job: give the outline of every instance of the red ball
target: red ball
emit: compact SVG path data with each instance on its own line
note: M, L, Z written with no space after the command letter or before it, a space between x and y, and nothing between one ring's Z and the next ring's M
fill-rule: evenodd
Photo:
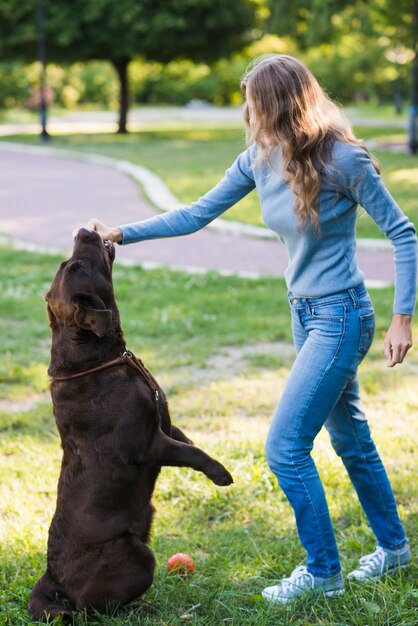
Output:
M187 554L182 553L178 553L168 558L167 568L167 572L184 576L191 574L195 571L195 567L193 559Z

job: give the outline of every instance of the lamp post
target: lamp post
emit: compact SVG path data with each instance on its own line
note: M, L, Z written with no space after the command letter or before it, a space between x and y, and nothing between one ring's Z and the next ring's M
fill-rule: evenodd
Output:
M44 4L43 0L37 0L37 14L38 36L38 49L39 59L41 63L40 84L40 100L39 107L41 127L41 132L40 136L43 141L47 140L49 137L46 127L47 110L46 95L46 56L45 33Z

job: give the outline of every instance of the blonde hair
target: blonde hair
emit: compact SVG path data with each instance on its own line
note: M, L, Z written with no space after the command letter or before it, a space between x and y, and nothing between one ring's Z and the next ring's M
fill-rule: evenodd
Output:
M294 57L283 54L273 54L260 56L249 65L241 82L242 92L250 102L254 114L251 118L247 101L244 111L244 117L247 127L247 140L258 144L257 161L261 160L272 166L272 158L278 147L282 149L283 161L283 173L287 182L296 196L295 209L299 228L308 222L319 232L319 194L321 182L321 172L328 160L333 145L336 140L360 146L371 156L361 141L357 139L338 105L332 101L306 66ZM375 170L380 173L379 163L371 157Z

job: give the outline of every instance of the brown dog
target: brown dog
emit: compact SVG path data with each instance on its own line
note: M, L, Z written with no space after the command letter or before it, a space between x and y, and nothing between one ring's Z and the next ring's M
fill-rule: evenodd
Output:
M172 426L164 394L142 363L126 351L112 284L112 266L115 253L112 243L104 245L97 233L82 229L76 237L72 257L60 266L46 298L52 336L51 361L48 372L52 379L51 390L54 414L61 439L63 454L56 509L49 531L47 569L32 591L29 607L33 619L53 618L60 615L71 619L72 610L93 609L102 612L140 596L152 584L155 559L147 545L153 516L152 495L157 477L163 465L190 467L202 472L217 485L230 485L233 479L225 468L198 448L176 427Z

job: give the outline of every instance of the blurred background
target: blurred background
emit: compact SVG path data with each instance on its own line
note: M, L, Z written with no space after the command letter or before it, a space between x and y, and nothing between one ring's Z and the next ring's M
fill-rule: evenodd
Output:
M73 0L0 0L0 123L31 123L40 106L47 106L54 122L58 116L71 122L105 125L117 120L119 133L127 132L129 122L140 124L140 108L167 105L238 107L243 103L238 82L250 60L263 53L279 52L297 56L308 65L331 96L348 108L355 122L362 116L374 118L397 115L406 119L416 115L418 83L416 54L418 23L418 0L376 0L370 3L363 0L237 0L233 2L218 0L178 0L171 2L148 0ZM411 151L416 151L416 120L404 123ZM97 113L93 118L85 115L90 111Z

